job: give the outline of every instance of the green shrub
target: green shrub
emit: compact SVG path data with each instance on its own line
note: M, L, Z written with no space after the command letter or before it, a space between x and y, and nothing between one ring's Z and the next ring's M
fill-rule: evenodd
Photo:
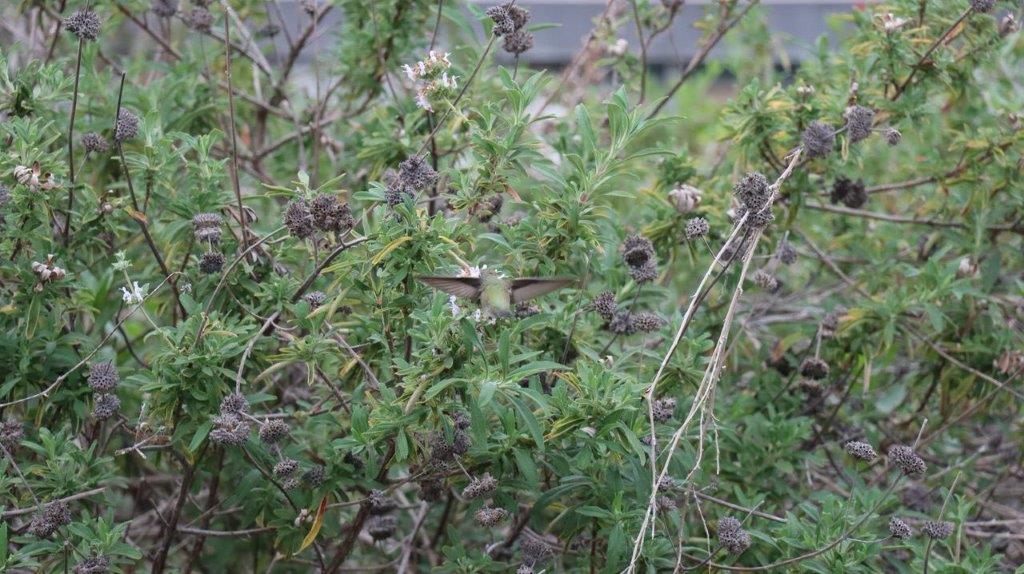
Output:
M284 28L278 2L145 0L24 2L2 8L0 98L0 570L13 572L214 571L655 572L659 571L1006 572L1023 560L1019 543L1022 338L1022 39L1009 1L893 0L833 17L834 41L824 38L795 66L776 67L778 42L764 25L766 7L728 0L701 8L663 0L611 1L565 71L534 71L522 56L552 34L524 8L426 0L302 0L297 21ZM701 42L680 68L659 79L647 66L648 49L682 14L700 10Z

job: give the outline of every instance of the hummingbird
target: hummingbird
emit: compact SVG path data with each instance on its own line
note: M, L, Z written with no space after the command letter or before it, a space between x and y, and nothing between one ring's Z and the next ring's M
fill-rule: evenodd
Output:
M482 268L478 277L462 277L420 276L418 280L434 288L455 296L477 302L486 317L506 317L512 314L514 305L543 295L572 284L576 281L571 278L508 278L496 271Z

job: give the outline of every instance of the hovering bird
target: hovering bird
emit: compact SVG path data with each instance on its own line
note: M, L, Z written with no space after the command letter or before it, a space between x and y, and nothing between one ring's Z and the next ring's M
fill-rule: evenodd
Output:
M481 269L479 277L457 277L423 276L417 279L434 288L454 296L475 301L487 317L505 317L512 314L514 305L543 295L572 284L576 281L571 278L516 278L510 279L495 271L487 269Z

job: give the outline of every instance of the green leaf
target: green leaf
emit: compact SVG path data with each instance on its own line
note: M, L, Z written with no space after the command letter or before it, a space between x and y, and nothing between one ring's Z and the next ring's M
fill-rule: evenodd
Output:
M521 401L514 397L510 397L510 400L516 408L526 424L538 448L543 449L544 444L543 433L539 423L531 411Z

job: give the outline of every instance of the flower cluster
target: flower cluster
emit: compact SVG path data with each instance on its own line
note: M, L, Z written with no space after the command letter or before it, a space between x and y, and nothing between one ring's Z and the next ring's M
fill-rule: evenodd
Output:
M411 66L407 64L402 67L408 78L413 81L415 86L417 106L431 113L435 112L433 105L438 99L454 95L455 91L458 87L456 77L448 72L452 65L447 54L431 50L426 58Z
M517 57L532 48L534 41L533 35L524 29L529 20L529 12L525 9L510 2L509 3L488 8L486 14L494 21L493 32L496 37L503 37L503 49L508 53Z
M248 439L252 426L245 416L249 409L249 403L242 394L234 393L226 396L221 402L219 415L213 417L214 428L210 433L210 438L213 442L226 446L238 446L244 444Z
M877 459L878 455L874 449L870 444L860 441L849 441L844 445L844 449L853 457L867 462L871 462Z
M84 8L78 10L68 17L63 20L63 25L66 30L83 41L95 41L99 36L101 25L101 21L96 12L88 8Z
M393 207L403 202L405 197L413 197L417 192L434 185L439 177L438 173L420 156L410 156L399 165L399 171L386 174L385 183L387 187L385 194L385 199L389 206Z
M656 253L650 240L638 234L631 234L623 243L621 249L623 259L627 265L630 275L636 283L641 284L650 282L657 278L657 264Z
M841 202L847 207L854 208L861 208L867 201L868 197L863 180L859 179L854 181L842 176L836 178L831 191L830 199L833 204Z
M749 172L733 186L733 193L740 205L735 213L735 219L739 221L743 220L745 226L752 228L763 228L770 224L774 219L772 208L773 192L764 175L757 172Z
M751 545L751 538L749 533L743 529L740 521L732 517L728 517L721 519L718 523L718 532L717 532L719 543L730 553L734 555L739 555Z
M32 519L29 526L29 532L35 536L42 538L49 538L62 526L69 524L72 520L69 507L66 502L60 501L56 501L48 504L41 509Z

